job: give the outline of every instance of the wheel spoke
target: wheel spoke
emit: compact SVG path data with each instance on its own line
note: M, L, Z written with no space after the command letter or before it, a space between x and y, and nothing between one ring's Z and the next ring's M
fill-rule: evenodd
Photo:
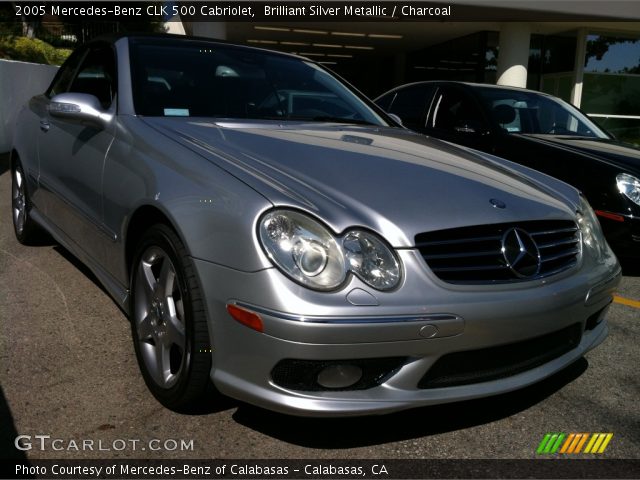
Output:
M155 290L157 286L157 282L152 269L152 264L143 260L140 264L139 273L140 278L139 279L143 284L147 302L150 302L153 297Z
M25 214L24 210L19 210L18 212L16 225L18 229L19 232L21 232L24 226L25 220Z
M158 282L164 289L165 295L170 296L173 290L175 276L175 272L171 262L168 257L164 257L162 261L162 265L160 273L158 278Z
M155 383L162 387L170 387L177 375L171 374L170 351L170 346L166 345L165 341L154 339L154 343L141 342L140 346L147 370L153 379Z
M154 327L151 322L151 315L147 314L138 324L137 329L138 337L141 342L146 342L153 338L154 331Z
M169 345L174 344L179 347L182 352L184 352L185 346L185 333L184 326L178 317L174 314L175 315L168 315L165 321L167 330L166 329L168 343Z
M169 350L162 342L158 342L155 346L155 358L156 362L155 366L156 374L157 381L159 385L164 386L167 384L170 375L171 375L170 371Z
M16 169L15 171L15 175L16 183L18 187L19 190L22 190L22 182L23 180L22 175L20 171Z
M179 319L183 320L185 318L184 307L184 303L182 299L182 298L178 299L174 299L175 313Z

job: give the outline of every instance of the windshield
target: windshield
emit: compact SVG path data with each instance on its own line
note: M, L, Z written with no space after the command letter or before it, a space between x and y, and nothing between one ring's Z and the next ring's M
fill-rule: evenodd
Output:
M388 125L380 116L342 83L322 68L313 63L264 51L200 42L175 42L133 43L131 58L134 105L137 114L148 116L171 116L318 121Z
M493 118L506 132L516 134L532 134L571 135L598 138L609 138L607 134L577 109L567 103L555 98L530 92L522 92L514 90L487 88L480 87L479 92Z

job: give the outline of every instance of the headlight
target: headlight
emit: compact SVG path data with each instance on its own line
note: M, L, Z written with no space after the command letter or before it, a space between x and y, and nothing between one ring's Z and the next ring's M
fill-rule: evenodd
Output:
M262 219L259 228L259 238L271 261L287 275L306 286L318 290L331 290L341 286L350 271L370 286L379 290L388 290L397 286L401 277L400 265L392 250L375 234L359 230L351 230L340 238L336 238L324 225L308 216L292 210L278 210L267 213Z
M577 213L578 222L582 235L583 244L599 257L603 254L604 237L600 225L595 213L585 198L581 196L581 202L580 209Z
M343 237L343 245L350 269L360 278L372 287L381 290L387 290L393 288L398 284L400 277L400 269L399 264L392 251L376 236L364 231L351 231Z
M274 264L295 280L314 289L329 290L338 287L344 280L346 276L345 259L342 251L338 244L331 234L323 225L307 216L294 211L281 211L272 211L264 216L261 222L259 231L261 242Z
M616 176L617 186L619 191L633 202L638 205L640 205L640 180L634 176L625 173L621 173Z

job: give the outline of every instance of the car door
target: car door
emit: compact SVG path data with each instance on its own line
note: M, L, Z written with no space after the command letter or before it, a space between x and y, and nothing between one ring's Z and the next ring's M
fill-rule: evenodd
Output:
M40 163L39 182L45 204L46 216L62 233L78 247L94 258L100 258L100 246L104 242L102 230L102 176L104 160L115 134L114 122L104 129L51 116L46 107L42 113L38 143ZM55 99L55 95L64 92L85 93L95 95L105 110L115 111L116 79L115 54L108 45L98 45L90 48L82 58L78 67L68 75L72 80L52 88L45 103Z
M489 152L493 151L492 140L493 135L490 127L490 123L475 98L467 93L464 89L456 86L444 85L439 87L431 103L424 132L432 136L473 148Z

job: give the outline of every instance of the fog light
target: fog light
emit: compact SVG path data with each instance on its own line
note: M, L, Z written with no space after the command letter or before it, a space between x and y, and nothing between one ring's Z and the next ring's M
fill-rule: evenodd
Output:
M362 377L363 372L360 366L344 364L337 364L328 366L321 370L317 377L318 384L325 388L338 389L350 387L359 381Z

